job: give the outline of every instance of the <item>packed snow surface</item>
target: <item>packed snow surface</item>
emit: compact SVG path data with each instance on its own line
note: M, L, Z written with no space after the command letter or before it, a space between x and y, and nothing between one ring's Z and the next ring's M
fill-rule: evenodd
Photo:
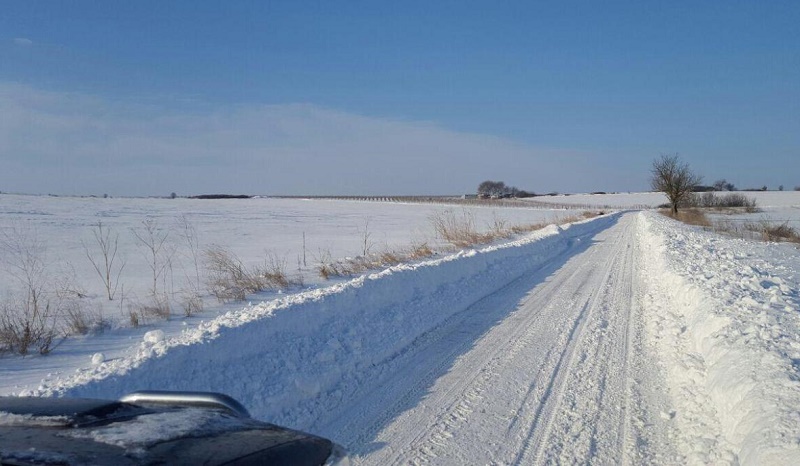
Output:
M16 394L113 398L140 389L212 390L227 393L242 402L254 417L332 438L349 449L356 464L548 464L553 463L654 464L800 464L800 256L796 247L728 238L674 222L651 212L623 212L562 227L550 226L509 243L468 250L432 260L394 267L323 288L314 289L235 309L211 320L189 325L178 335L137 336L130 348L91 365L91 348L75 373L50 372L35 386L19 386Z

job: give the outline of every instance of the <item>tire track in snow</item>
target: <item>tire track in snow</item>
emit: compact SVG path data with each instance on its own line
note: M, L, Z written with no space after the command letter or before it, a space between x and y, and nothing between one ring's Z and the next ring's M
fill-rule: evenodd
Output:
M616 226L593 236L597 243L568 259L561 267L546 266L540 273L548 279L516 280L502 290L488 296L431 334L429 341L414 348L406 366L398 367L388 386L375 388L360 413L351 418L347 444L356 453L355 464L520 464L562 462L636 463L638 459L669 457L663 440L650 437L662 435L664 430L646 428L652 421L651 397L640 393L641 385L652 388L653 382L640 376L635 382L630 370L644 368L641 342L636 333L642 328L636 324L636 262L640 257L634 233L636 215L624 216ZM486 331L485 321L476 326L482 331L469 330L471 320L484 315L503 319ZM358 431L366 416L377 412L381 413L371 427ZM636 451L644 445L656 452L646 454ZM510 306L517 310L497 312L497 306ZM592 234L576 241L591 241Z
M334 435L356 455L368 453L370 441L388 421L412 406L411 402L419 397L451 365L458 355L466 352L487 329L497 324L517 302L516 296L524 295L532 286L554 272L567 256L575 252L573 247L541 265L531 276L521 277L448 319L436 328L417 339L395 364L393 375L361 396L357 403L342 407L327 418L332 419L321 427L320 432ZM445 388L444 398L453 398L464 382ZM462 381L473 380L481 374L477 373L462 376ZM524 331L524 326L519 326L519 332ZM412 439L408 439L407 444L412 443ZM395 441L398 445L404 442ZM507 340L513 342L515 338Z
M611 391L607 389L607 372L610 368L608 362L622 360L623 364L626 358L609 358L607 347L613 348L612 338L605 335L611 324L610 319L623 321L626 329L629 318L629 305L621 310L625 313L608 315L608 290L614 291L616 282L613 278L630 266L629 261L621 260L620 250L630 236L631 224L629 219L625 226L625 231L613 237L612 251L603 257L602 269L588 274L584 279L592 283L591 292L586 297L574 332L570 336L569 342L551 377L551 384L546 397L540 401L540 410L535 417L529 432L529 440L515 460L517 464L531 463L531 456L538 463L552 460L575 461L576 458L557 458L559 452L568 452L574 455L582 454L584 458L592 456L596 449L599 419L602 412L591 407L604 405L603 400ZM542 428L538 428L540 419L545 419ZM559 435L553 439L556 424ZM565 397L569 403L567 407L563 407Z

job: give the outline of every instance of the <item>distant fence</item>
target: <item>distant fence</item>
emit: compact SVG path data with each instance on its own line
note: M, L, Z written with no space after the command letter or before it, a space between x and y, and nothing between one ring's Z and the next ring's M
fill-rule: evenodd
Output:
M518 208L537 209L572 209L593 210L604 209L609 210L621 208L612 206L602 205L556 203L537 201L532 198L510 199L468 199L452 196L268 196L273 198L294 199L311 199L379 202L412 203L428 203L454 205ZM632 207L645 209L650 207L645 205L638 207Z

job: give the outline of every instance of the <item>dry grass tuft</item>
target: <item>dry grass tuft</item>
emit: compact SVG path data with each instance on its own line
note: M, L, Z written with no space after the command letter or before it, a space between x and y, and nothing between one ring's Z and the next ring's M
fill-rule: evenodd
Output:
M687 224L705 227L711 227L712 223L702 211L698 209L682 209L675 216L670 210L662 210L661 213L669 217L680 221Z
M425 259L434 255L434 251L429 247L427 243L414 244L410 248L403 250L388 250L357 257L334 261L330 259L330 252L322 254L318 270L319 275L327 280L332 277L349 276L362 273L371 270L388 267L406 262Z
M412 245L408 253L408 257L413 260L418 260L430 257L434 255L433 251L426 242L421 243Z
M229 251L219 246L214 245L204 251L206 265L209 272L207 283L210 292L221 301L242 301L249 294L267 290L276 290L285 289L296 283L289 279L286 273L286 261L268 254L262 265L251 269L246 268L239 258Z
M745 228L760 234L763 241L778 242L784 241L800 244L800 234L786 222L781 224L775 224L763 219L762 222L746 224Z
M495 216L492 222L488 226L488 232L482 233L476 229L472 215L465 210L460 215L452 211L448 210L434 215L430 218L433 227L440 238L458 248L464 248L486 243L520 234L538 230L545 227L550 223L542 223L507 226L506 221ZM341 260L332 261L330 251L322 252L318 261L317 271L322 278L329 279L333 277L348 276L362 273L366 271L390 266L405 262L424 259L436 254L426 242L412 245L409 249L378 252ZM587 211L577 215L559 220L561 224L574 222L603 215L603 212L595 212Z
M478 232L475 225L473 216L465 210L459 215L449 209L432 215L430 219L434 230L440 238L453 245L460 248L468 247L476 244L487 243L497 238L490 233L483 234Z

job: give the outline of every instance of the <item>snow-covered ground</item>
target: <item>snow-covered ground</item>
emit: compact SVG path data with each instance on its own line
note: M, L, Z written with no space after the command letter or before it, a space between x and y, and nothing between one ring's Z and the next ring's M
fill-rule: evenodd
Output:
M113 397L139 389L217 390L238 398L256 417L331 437L348 447L356 463L373 464L432 462L436 464L644 463L671 464L800 464L800 252L792 245L763 243L726 237L674 222L651 212L622 212L562 227L551 226L509 242L447 255L252 304L230 306L226 314L177 320L145 334L129 329L68 341L50 356L0 359L0 391L18 394ZM777 193L782 207L793 205L795 193Z
M709 214L711 220L734 232L743 232L749 228L757 227L763 224L767 224L775 226L784 224L800 232L800 191L783 192L743 192L745 196L755 199L757 203L757 211L750 213L736 210Z
M0 194L0 245L22 243L42 262L43 276L51 287L70 297L83 296L77 303L94 317L100 316L114 327L127 324L126 312L131 305L147 304L153 289L153 260L149 249L136 235L149 239L145 223L150 221L156 241L164 236L165 242L158 255L156 291L172 297L173 314L181 315L181 297L195 290L207 297L202 251L212 245L223 246L250 268L271 260L285 264L285 272L292 278L300 277L307 286L325 285L317 270L320 262L362 255L366 246L369 252L394 251L425 242L435 250L444 247L432 228L431 217L449 211L472 218L477 229L485 231L498 221L507 225L554 222L577 212L558 209L485 207L383 202L262 198L250 199L212 200L145 198L87 198L13 195ZM118 252L111 269L116 291L113 302L108 299L104 283L87 256L87 251L102 268L103 257L95 237L99 221L112 240L118 238ZM0 303L25 285L17 280L20 258L1 248L4 253L0 261ZM206 310L227 309L213 300L206 299Z
M685 458L698 465L725 462L748 464L800 464L800 286L800 254L794 245L757 242L728 238L679 224L652 213L643 214L642 245L652 252L643 275L648 291L644 306L649 337L667 377L675 412L671 413Z

